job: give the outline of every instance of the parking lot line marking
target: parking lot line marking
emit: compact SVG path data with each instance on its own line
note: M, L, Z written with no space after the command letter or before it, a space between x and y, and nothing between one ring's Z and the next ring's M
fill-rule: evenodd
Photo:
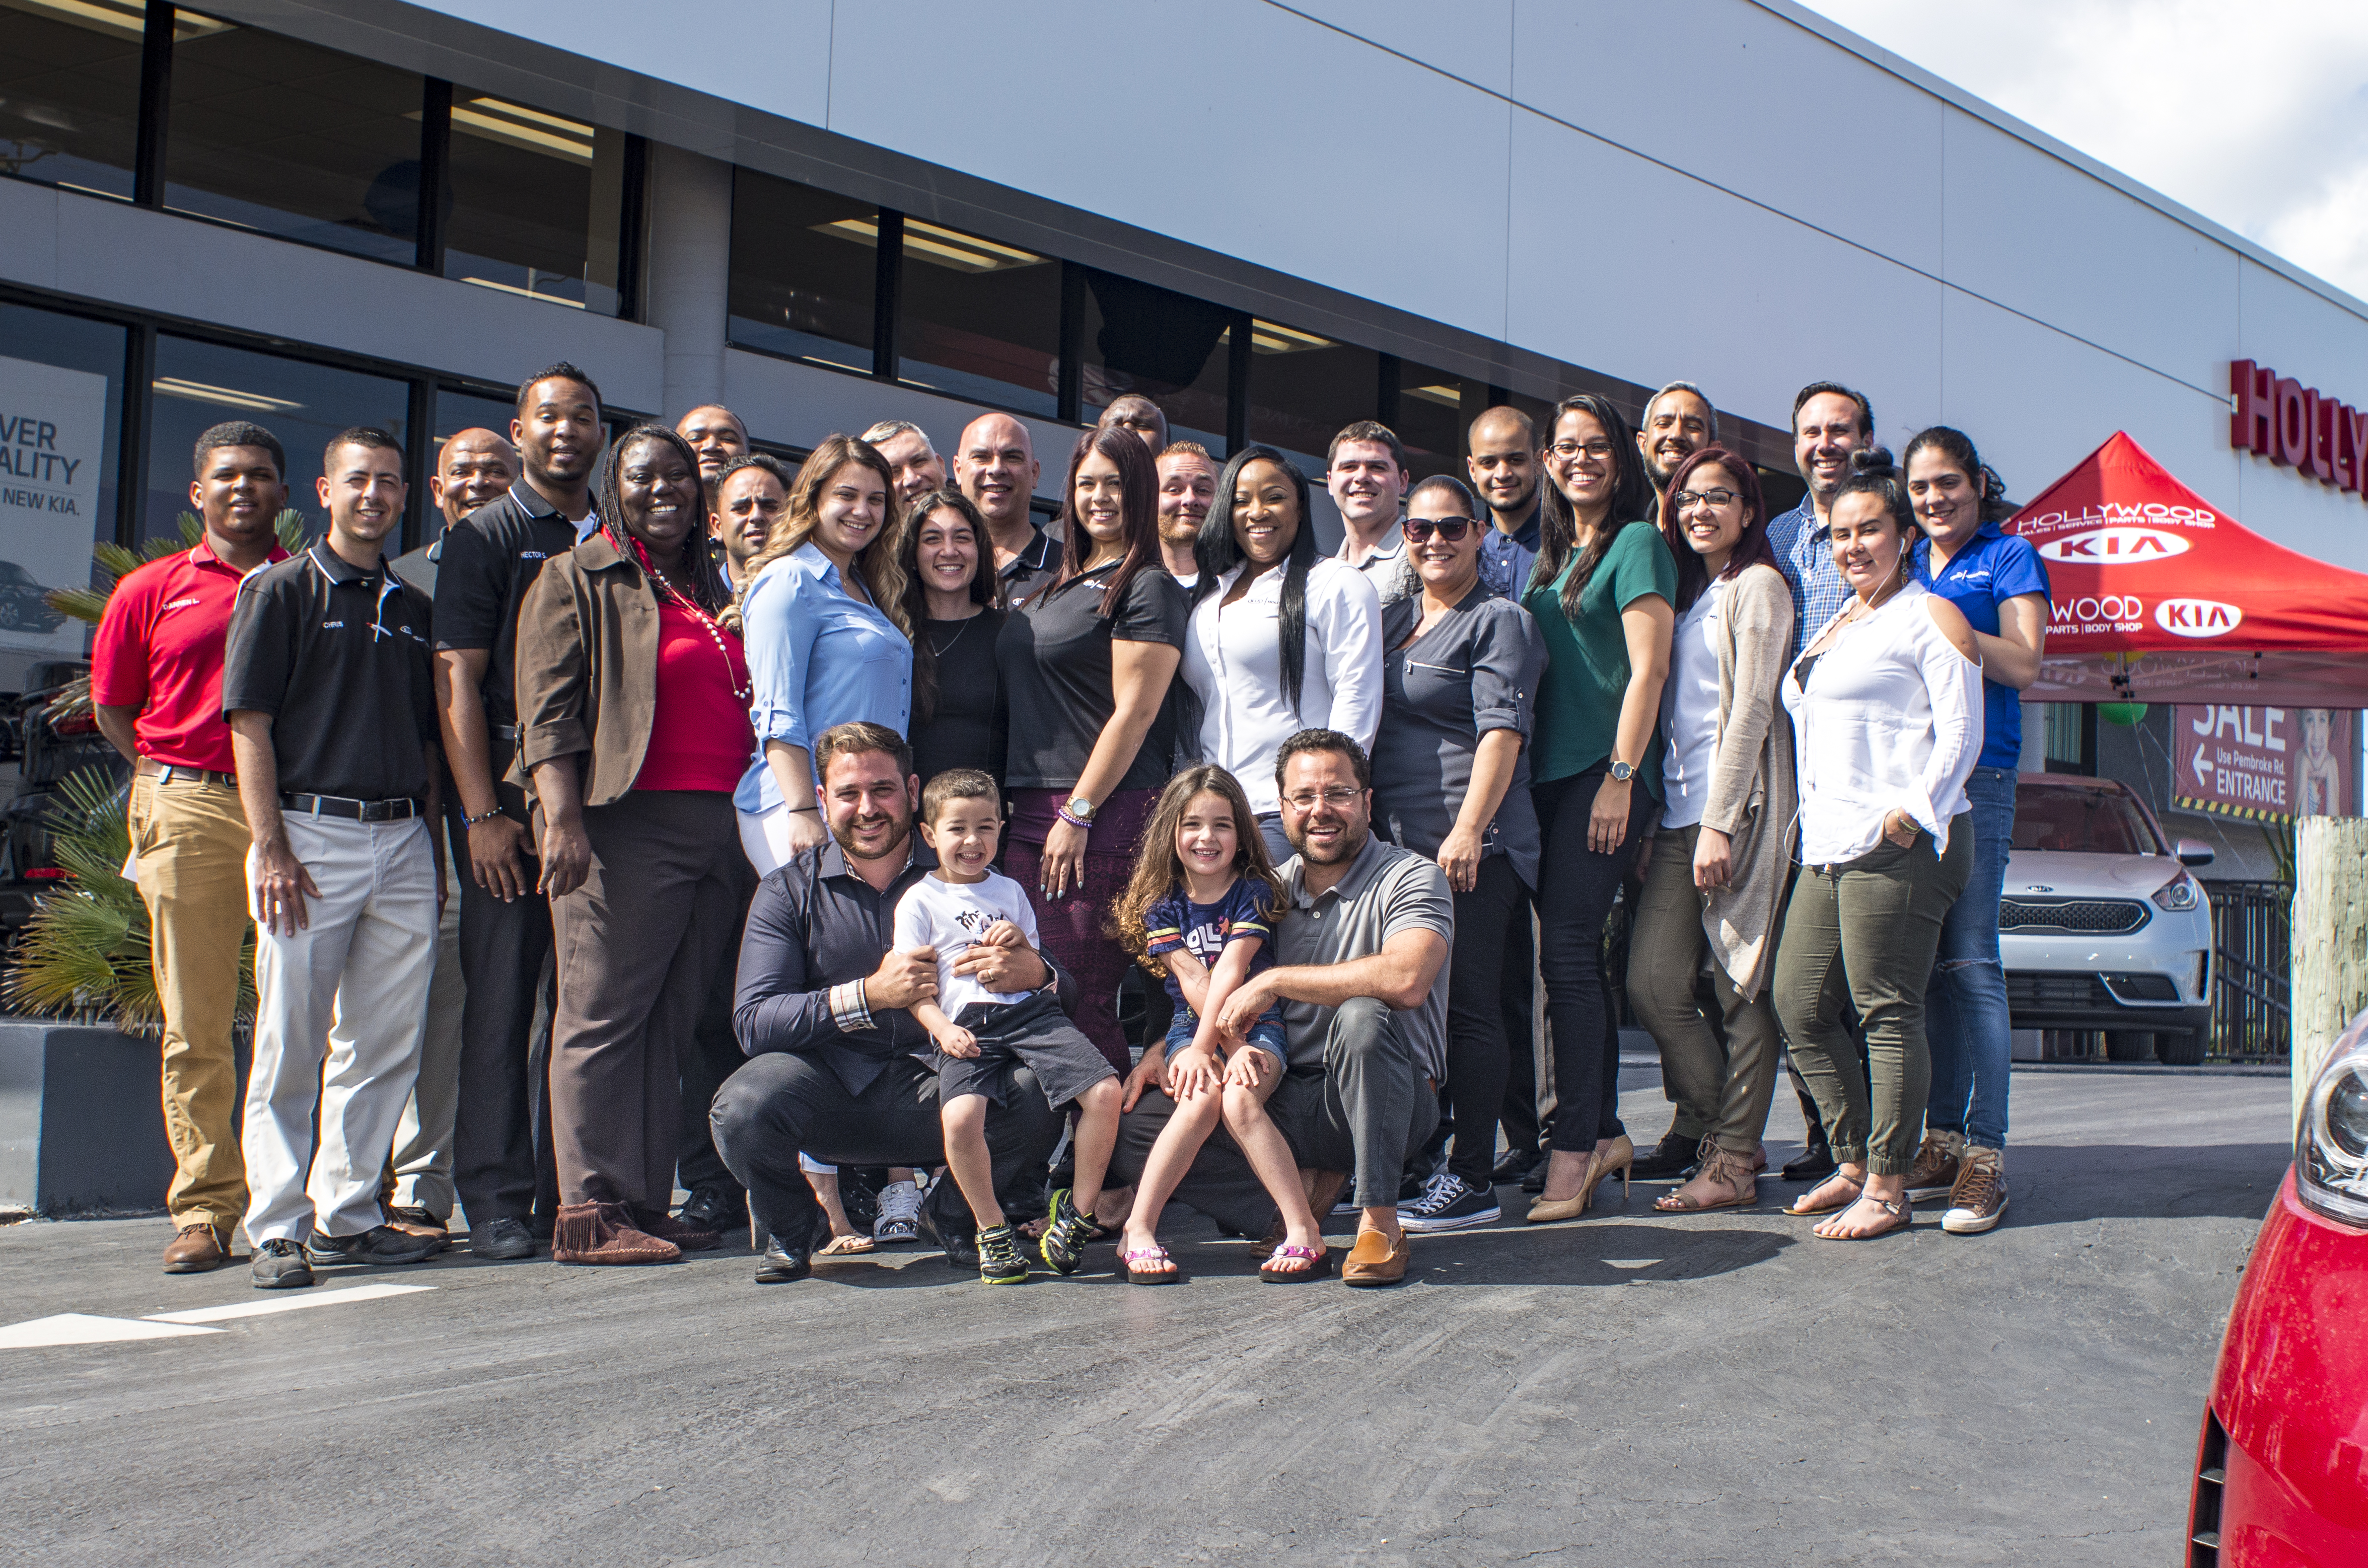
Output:
M53 1346L155 1339L222 1332L201 1326L114 1318L70 1312L0 1327L0 1349Z
M272 1299L148 1315L142 1321L165 1324L200 1324L430 1290L436 1287L386 1283L374 1283L325 1291L312 1290Z

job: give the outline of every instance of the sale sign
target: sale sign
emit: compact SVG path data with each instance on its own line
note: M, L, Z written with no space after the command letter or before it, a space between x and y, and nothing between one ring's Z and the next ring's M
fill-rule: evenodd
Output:
M2360 816L2356 711L2348 709L2180 705L2173 709L2172 725L2175 803L2183 808L2253 820L2285 821L2310 815Z

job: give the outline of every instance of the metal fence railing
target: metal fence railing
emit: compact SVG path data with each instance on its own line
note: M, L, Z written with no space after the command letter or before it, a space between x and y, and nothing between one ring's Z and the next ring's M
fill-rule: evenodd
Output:
M2214 936L2212 1058L2239 1062L2285 1062L2290 1054L2291 963L2293 883L2284 881L2209 881L2203 883L2210 898Z

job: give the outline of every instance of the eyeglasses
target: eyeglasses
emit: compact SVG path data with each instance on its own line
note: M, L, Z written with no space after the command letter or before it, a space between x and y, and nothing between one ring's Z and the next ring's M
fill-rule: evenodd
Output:
M1731 489L1720 488L1704 491L1691 491L1680 492L1672 498L1674 506L1680 512L1702 506L1722 508L1736 500L1737 493Z
M1608 458L1613 450L1612 443L1603 438L1583 442L1568 439L1553 442L1547 449L1553 456L1565 460L1575 459L1582 455L1599 460Z
M1462 541L1472 526L1473 519L1461 517L1450 517L1439 519L1406 519L1402 526L1405 537L1411 544L1421 545L1427 543L1434 532L1444 541L1452 543Z
M1304 792L1282 798L1294 811L1304 813L1314 811L1319 803L1338 808L1345 807L1354 802L1363 791L1347 787L1335 787L1324 790L1320 793Z

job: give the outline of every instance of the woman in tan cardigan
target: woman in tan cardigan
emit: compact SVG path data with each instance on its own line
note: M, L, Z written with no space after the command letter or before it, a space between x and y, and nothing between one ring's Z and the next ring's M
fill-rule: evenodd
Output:
M1656 1207L1676 1212L1748 1206L1756 1200L1756 1176L1767 1164L1761 1139L1775 1080L1780 1036L1769 995L1771 943L1787 878L1794 806L1794 742L1777 692L1792 642L1794 606L1766 538L1766 511L1751 465L1715 445L1694 453L1672 475L1660 525L1679 562L1678 622L1662 707L1664 804L1632 937L1628 982L1632 1007L1659 1044L1666 1083L1679 1106L1673 1133L1700 1137L1700 1173ZM1726 1043L1724 1050L1694 992L1705 945Z

